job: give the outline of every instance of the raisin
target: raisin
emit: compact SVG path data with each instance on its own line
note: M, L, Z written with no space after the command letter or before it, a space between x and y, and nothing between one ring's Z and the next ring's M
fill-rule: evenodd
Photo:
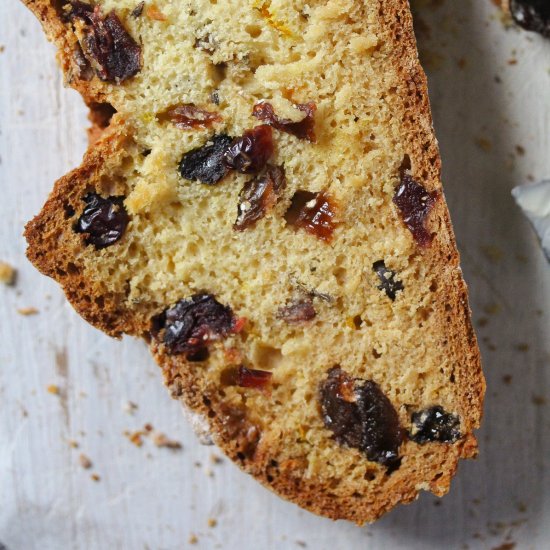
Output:
M179 166L180 175L184 178L193 181L199 181L206 184L212 185L217 183L229 173L229 168L225 163L223 159L226 150L232 142L232 138L224 134L213 136L211 143L192 150L184 154Z
M137 4L130 14L133 18L137 18L141 16L145 5L145 1L141 1L141 2Z
M214 122L220 122L222 119L218 113L207 111L192 104L184 104L170 108L156 117L160 120L168 120L178 128L182 129L203 128L211 127Z
M94 193L90 193L83 198L86 205L74 228L75 232L86 234L85 243L94 245L96 249L100 249L110 246L119 240L124 234L129 222L129 215L124 207L123 202L125 197L121 196L113 196L104 198L99 195Z
M181 300L152 320L153 332L157 335L164 329L162 340L169 352L173 354L185 354L190 361L200 361L206 359L207 346L212 342L226 337L235 330L236 320L231 309L221 304L211 294L196 294L190 298Z
M510 9L515 22L526 30L537 32L550 39L550 3L546 0L510 0Z
M236 384L241 387L258 389L262 389L266 387L272 378L272 372L254 369L249 369L241 365L238 367L237 374Z
M274 148L271 127L267 125L261 125L249 130L245 131L242 136L235 138L224 154L224 161L229 167L242 173L253 174L257 174L262 170L273 153Z
M301 228L322 240L327 242L331 240L335 226L335 207L328 195L323 191L315 193L298 189L291 199L291 204L285 214L285 219L289 225Z
M242 231L255 225L257 221L265 216L267 212L273 208L280 198L282 192L286 185L286 180L284 171L282 167L268 165L266 172L262 176L245 183L239 195L238 217L233 226L236 231Z
M402 282L395 279L396 273L386 267L384 260L379 260L373 264L373 269L378 276L381 284L376 287L380 290L383 290L389 298L393 301L396 299L396 292L405 290Z
M329 370L327 379L322 383L320 393L321 407L325 426L333 432L335 440L340 444L358 449L365 454L368 460L380 463L392 471L400 465L399 447L403 439L403 431L400 426L397 412L390 401L374 381L354 379L339 367L335 367Z
M253 107L253 116L269 124L278 130L288 133L302 139L306 139L311 142L315 142L316 138L314 130L315 124L314 114L317 108L315 102L310 102L303 104L297 104L296 108L305 113L305 117L300 122L295 122L289 119L281 118L276 115L272 105L268 102L260 102Z
M134 76L142 69L141 48L129 34L114 11L110 12L107 16L103 16L100 6L93 7L82 2L73 0L71 4L71 11L69 15L70 19L79 18L85 23L82 45L83 51L92 64L96 73L100 79L118 84Z
M301 300L296 300L279 309L276 317L290 324L297 324L311 320L316 317L316 311L311 300L312 299L299 299Z
M445 412L441 406L434 406L429 408L412 414L412 418L413 428L410 434L410 438L417 443L422 444L429 442L453 443L460 438L460 421L458 416Z
M394 194L393 201L400 211L401 218L407 227L411 232L416 242L421 246L426 247L430 245L433 239L432 235L425 227L426 219L439 196L438 191L429 192L421 185L414 180L409 174L402 174L401 182L397 187Z

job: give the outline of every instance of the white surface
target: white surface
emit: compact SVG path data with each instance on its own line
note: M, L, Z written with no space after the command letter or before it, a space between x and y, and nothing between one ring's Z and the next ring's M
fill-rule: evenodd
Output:
M450 494L437 507L435 497L426 494L412 505L398 509L373 526L364 528L318 518L276 498L225 460L221 465L210 464L211 447L200 447L175 402L169 399L144 345L133 340L114 341L87 326L68 306L56 284L38 274L24 258L23 224L40 208L54 180L78 163L85 146L85 112L75 91L64 90L51 47L46 44L36 20L15 0L1 0L0 9L0 99L0 259L10 262L20 270L17 287L0 289L0 540L9 550L92 549L186 549L191 532L199 537L197 548L252 549L294 549L301 540L313 549L395 549L492 548L512 539L520 549L550 547L550 405L534 405L533 396L544 397L550 390L550 272L528 224L512 201L510 189L531 176L538 180L550 176L550 42L513 30L505 32L490 1L453 0L436 9L424 1L423 18L431 23L431 39L422 39L425 48L441 55L430 75L432 102L443 155L445 182L476 319L487 317L487 325L478 329L488 381L485 423L480 435L480 459L462 464ZM148 441L137 449L121 433L142 427L146 421L184 443L182 452L156 448ZM94 468L85 471L77 462L80 451L92 458ZM16 313L17 307L36 306L41 313L27 318ZM133 417L121 409L127 399L140 405ZM58 384L61 396L46 392L48 384ZM526 148L525 156L515 154L516 144ZM218 519L217 527L207 527L209 516ZM80 449L69 448L69 439L79 441ZM484 149L475 144L478 138L488 139ZM510 386L501 381L506 374L513 376ZM102 477L98 483L89 478L93 471ZM457 68L459 59L465 59L465 69Z

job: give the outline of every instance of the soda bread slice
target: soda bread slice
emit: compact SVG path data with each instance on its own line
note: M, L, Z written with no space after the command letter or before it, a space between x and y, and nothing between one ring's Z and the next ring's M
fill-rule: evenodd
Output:
M238 1L232 0L80 1L26 0L57 45L68 83L78 89L92 108L98 132L80 167L59 180L40 214L27 225L28 256L41 272L58 280L75 309L89 322L112 336L127 334L146 338L172 394L207 423L213 440L240 466L278 494L317 514L360 522L373 521L396 504L414 500L421 489L446 494L459 459L476 455L474 431L480 423L484 383L456 246L440 182L440 159L433 132L424 75L418 61L408 5L405 0Z

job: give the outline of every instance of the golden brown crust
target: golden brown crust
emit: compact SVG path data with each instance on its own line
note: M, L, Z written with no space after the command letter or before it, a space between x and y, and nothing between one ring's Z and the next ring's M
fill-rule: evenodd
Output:
M429 269L440 274L436 293L441 305L436 310L439 324L444 327L449 356L462 358L453 374L463 404L463 438L454 445L429 444L418 448L417 468L404 467L393 474L382 490L370 495L368 499L358 494L337 496L328 488L303 475L300 464L290 461L275 463L272 457L278 456L278 441L262 439L255 425L239 415L239 411L224 409L210 394L212 388L206 387L184 360L167 354L154 340L150 342L152 351L164 374L165 381L174 396L208 420L216 443L245 470L277 493L311 511L335 519L346 519L360 523L375 520L398 503L412 502L423 488L439 495L447 493L459 459L475 456L478 448L472 431L479 427L485 388L475 334L472 329L466 289L459 266L459 258L446 204L443 199L438 202L431 219L438 232L438 237L431 248L420 252ZM101 283L84 276L78 259L83 237L67 229L67 212L75 217L82 207L81 198L86 190L102 190L102 175L123 162L122 158L131 141L131 131L122 120L116 120L106 129L105 109L96 107L102 103L102 84L95 78L88 82L75 76L74 55L76 39L59 16L60 10L49 0L23 0L43 23L49 38L58 46L61 65L71 86L80 91L91 108L95 142L80 167L59 180L40 214L27 225L25 235L29 243L28 256L40 271L60 282L73 306L88 322L115 337L125 333L139 336L148 332L150 316L159 309L160 304L137 305L131 310L125 307L126 297L106 292ZM418 61L410 14L407 0L380 1L380 17L393 39L393 64L400 76L397 98L405 98L403 117L407 134L403 137L411 158L413 174L418 175L430 190L440 189L440 158L433 131L425 76ZM398 113L403 109L397 102L393 107ZM422 460L422 455L431 456L430 460Z

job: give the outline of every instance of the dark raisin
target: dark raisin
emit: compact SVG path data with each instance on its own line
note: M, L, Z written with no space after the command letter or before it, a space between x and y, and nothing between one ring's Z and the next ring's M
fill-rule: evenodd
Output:
M213 137L210 143L198 148L191 150L184 155L180 163L179 170L182 177L192 181L199 181L206 184L212 185L218 183L230 170L223 160L224 154L226 150L232 142L232 138L224 134L220 134Z
M267 212L273 208L280 198L282 192L286 185L286 178L282 167L268 165L266 172L261 176L245 183L239 195L238 215L233 227L236 231L242 231L255 225L257 221L265 216Z
M261 125L249 130L245 131L242 136L235 138L224 154L224 160L229 167L242 173L253 174L257 174L262 170L273 153L274 148L271 127L267 125Z
M550 39L550 3L546 0L510 0L510 9L513 17L516 23L527 30L537 32Z
M236 384L241 387L258 389L262 389L266 387L272 378L272 372L254 369L249 369L241 365L238 368L237 373Z
M327 242L331 240L336 223L334 219L335 215L335 207L328 195L323 191L315 193L298 189L291 199L291 204L285 214L285 219L289 225L304 229L309 233Z
M236 320L230 307L220 304L211 294L196 294L190 298L181 300L152 320L152 333L158 335L164 329L162 340L169 352L173 354L185 354L189 360L194 361L204 360L206 347L212 342L226 337L235 330Z
M403 431L400 426L397 412L390 401L374 381L354 379L339 367L334 367L329 371L327 379L321 385L320 397L323 419L326 427L333 432L335 440L340 444L359 449L366 455L367 459L387 466L390 471L399 467L399 447L403 439Z
M141 16L142 15L145 4L145 3L146 2L142 1L141 2L137 4L130 14L133 18L137 18Z
M124 234L129 222L129 215L124 207L123 202L125 197L121 196L113 196L104 198L99 195L94 193L90 193L83 198L86 205L74 228L75 232L86 234L85 243L93 245L98 249L102 249L111 245L118 241Z
M301 139L306 139L312 142L316 141L315 131L314 133L315 121L314 116L316 109L316 105L313 101L305 104L297 104L296 108L305 113L305 117L300 122L295 122L289 119L281 118L276 115L272 105L268 102L260 102L253 107L253 116L263 121L277 129L293 135Z
M458 416L445 412L441 406L435 406L412 414L412 419L413 427L410 434L410 438L417 443L422 444L429 442L453 443L460 438L460 421Z
M396 292L405 290L402 282L395 279L396 273L386 267L384 260L379 260L373 264L373 269L378 276L381 284L376 287L380 290L383 290L390 299L394 301L396 297Z
M401 218L412 234L418 244L425 247L430 245L433 239L432 235L425 227L426 219L439 196L438 191L429 192L421 185L414 180L409 174L402 174L401 182L397 187L394 194L393 201L400 211Z
M71 5L71 11L69 15L70 19L79 18L85 23L84 31L84 39L81 44L85 55L90 61L98 76L103 80L116 83L120 83L132 77L141 70L141 48L129 34L114 11L110 12L107 16L103 16L100 6L93 8L88 4L72 0Z
M311 320L316 317L316 311L311 300L312 299L298 299L278 309L277 318L281 319L290 324L297 324Z
M185 104L172 107L156 116L160 121L167 120L180 129L207 128L211 126L215 122L220 122L222 119L218 113L207 111L192 104Z

